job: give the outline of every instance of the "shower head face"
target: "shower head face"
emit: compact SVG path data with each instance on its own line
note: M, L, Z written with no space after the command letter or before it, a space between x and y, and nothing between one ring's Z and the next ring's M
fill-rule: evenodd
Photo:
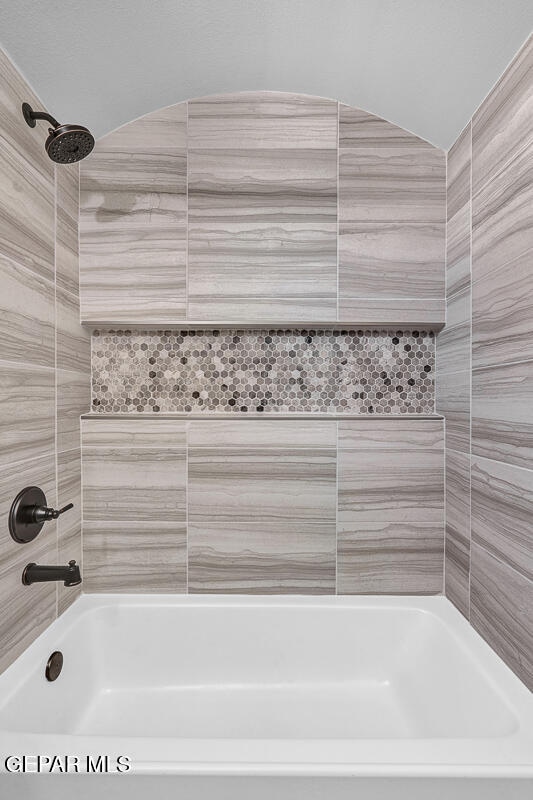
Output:
M61 164L66 164L78 162L87 156L93 149L95 142L94 138L88 129L82 126L65 124L54 128L49 129L50 134L45 145L46 150L50 158L55 162Z

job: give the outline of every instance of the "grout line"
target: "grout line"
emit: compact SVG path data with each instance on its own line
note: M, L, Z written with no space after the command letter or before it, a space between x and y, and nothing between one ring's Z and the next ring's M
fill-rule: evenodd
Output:
M443 558L442 594L446 597L446 572L447 550L447 463L446 430L446 418L444 418L443 427L443 467L444 471L443 478L443 515L444 535ZM446 329L448 314L448 187L449 153L445 153L445 233L444 242L445 246L444 253L444 286L445 308L445 322L444 329ZM438 335L435 339L435 369L434 392L434 410L437 411L437 381L438 367L440 360L438 356Z
M338 580L338 530L339 526L338 522L339 512L339 438L339 422L336 420L336 444L335 451L336 481L335 504L335 590L334 594L339 595Z
M490 457L484 456L474 453L466 454L470 456L470 462L475 459L476 460L481 459L485 461L492 462L503 465L503 466L513 468L511 469L521 470L529 474L533 473L533 469L519 465L513 463ZM454 451L457 452L462 452L460 451Z
M336 319L338 322L340 315L340 298L339 289L340 283L339 279L340 267L340 242L339 237L340 227L339 212L340 204L339 200L340 184L340 103L337 101L337 136L336 141L337 145L336 152Z
M189 102L185 102L186 116L186 127L185 148L186 170L186 237L185 260L185 319L189 318Z
M488 556L492 558L505 567L513 572L517 575L524 581L533 586L533 580L532 580L522 572L515 567L510 563L490 550L478 541L472 543L477 547L484 551Z
M189 426L185 424L185 515L186 537L186 569L185 594L189 594Z
M58 196L58 167L54 164L54 452L55 474L55 502L59 503L58 444L58 364L57 308L57 218ZM59 598L60 586L58 581L55 587L55 618L57 619L59 611ZM59 561L60 525L59 518L56 522L56 554Z
M469 216L470 222L470 252L469 256L470 268L470 345L469 349L470 355L469 389L469 425L468 480L469 508L468 529L469 529L468 544L469 550L468 595L467 599L468 615L468 619L470 622L471 610L471 576L472 572L471 567L472 543L472 501L471 478L472 450L472 386L473 382L472 378L473 372L473 319L472 315L473 309L472 300L473 296L472 285L472 261L473 251L472 247L473 237L472 225L473 221L472 212L473 214L472 201L473 159L472 118L470 121L470 212Z

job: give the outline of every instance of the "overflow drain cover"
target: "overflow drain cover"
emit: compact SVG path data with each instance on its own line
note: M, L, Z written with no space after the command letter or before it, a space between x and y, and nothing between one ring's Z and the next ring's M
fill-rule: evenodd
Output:
M59 676L62 670L63 664L63 654L59 651L54 651L50 656L47 663L45 670L45 676L48 681L55 681Z

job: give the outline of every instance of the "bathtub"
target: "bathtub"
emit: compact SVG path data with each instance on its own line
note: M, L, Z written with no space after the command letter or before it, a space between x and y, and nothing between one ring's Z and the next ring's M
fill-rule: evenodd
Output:
M447 800L480 799L530 800L533 796L533 696L444 597L295 597L82 595L0 678L0 797L86 800L86 798L206 800L348 800ZM59 649L64 655L63 671L55 682L47 682L44 671L49 655Z

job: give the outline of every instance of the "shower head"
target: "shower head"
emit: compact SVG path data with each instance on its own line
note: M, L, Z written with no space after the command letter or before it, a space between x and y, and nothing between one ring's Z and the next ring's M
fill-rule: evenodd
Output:
M41 119L48 121L51 125L45 147L48 156L56 163L65 164L77 162L89 155L95 144L94 138L88 129L80 125L70 124L61 125L50 115L44 112L35 112L28 103L23 103L22 112L26 123L33 128L36 124L36 120Z

